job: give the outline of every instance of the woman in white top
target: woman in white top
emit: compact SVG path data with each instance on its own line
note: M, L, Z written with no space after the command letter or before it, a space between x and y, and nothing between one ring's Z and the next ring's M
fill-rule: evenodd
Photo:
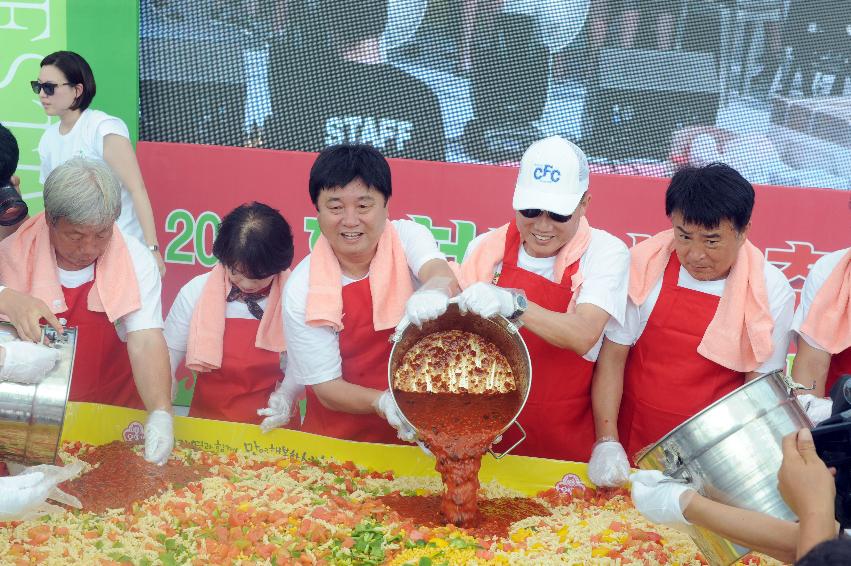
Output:
M117 223L124 233L134 236L144 243L153 254L161 275L166 271L159 249L151 205L125 123L120 119L89 107L96 92L95 80L89 64L78 54L68 51L58 51L42 59L38 80L31 83L47 115L59 117L59 121L47 128L40 141L38 149L41 161L41 183L59 165L74 157L96 158L105 161L122 182L122 209Z

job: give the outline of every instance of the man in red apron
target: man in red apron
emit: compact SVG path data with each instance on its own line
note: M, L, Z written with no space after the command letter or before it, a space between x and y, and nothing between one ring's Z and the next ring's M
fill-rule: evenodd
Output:
M815 384L815 390L798 398L814 407L821 405L823 409L820 418L830 416L830 401L820 399L830 394L832 388L841 375L851 374L851 248L845 248L823 256L813 264L803 287L800 304L795 314L793 329L797 334L797 352L793 365L793 378L804 385Z
M524 326L521 331L531 356L533 380L529 398L518 420L528 435L513 453L565 460L588 461L596 438L592 409L592 372L604 328L609 319L623 320L627 290L629 255L625 244L608 233L590 227L585 216L591 197L588 193L588 163L581 149L556 135L533 144L523 155L513 198L514 216L507 225L479 237L471 243L461 268L463 292L459 297L459 307L487 317L497 313L509 317L518 317ZM508 431L497 449L511 446L517 439L513 428Z
M666 213L673 227L637 245L631 251L630 296L625 324L608 326L594 376L600 395L595 395L595 414L598 423L606 423L598 432L619 439L631 458L714 401L761 374L785 367L795 296L783 273L764 260L764 255L747 240L754 200L754 189L741 175L726 165L714 164L699 168L683 168L672 179L666 194ZM603 471L614 464L602 459L591 462Z
M417 324L443 314L458 284L431 234L425 227L407 220L388 221L388 204L391 194L390 166L377 150L367 145L331 146L320 153L311 170L309 184L310 198L316 207L321 234L310 255L295 268L286 285L284 300L284 322L287 345L287 378L294 378L306 386L307 405L302 431L351 440L387 443L413 439L412 431L405 430L388 388L387 365L392 344L388 339L403 318Z
M266 422L280 426L287 423L295 400L302 388L297 388L286 395L287 403L276 403L274 414L260 415L284 377L280 360L285 351L281 302L285 283L294 254L292 233L288 223L278 211L262 203L252 202L237 207L222 219L213 247L213 254L219 261L212 271L195 277L180 290L166 320L165 334L173 373L185 357L187 368L195 371L197 378L189 412L190 417L259 424L262 416L278 417Z
M74 158L54 170L45 182L44 195L45 212L28 219L13 235L0 242L0 279L11 288L43 300L58 317L66 319L68 327L77 329L78 337L69 399L147 409L149 414L145 428L145 456L150 461L163 465L171 452L173 442L168 355L162 328L159 272L149 251L136 239L124 236L115 224L121 207L119 182L109 168L101 161Z

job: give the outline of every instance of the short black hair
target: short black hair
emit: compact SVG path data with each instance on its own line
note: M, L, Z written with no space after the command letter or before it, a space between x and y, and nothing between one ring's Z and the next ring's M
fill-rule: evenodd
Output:
M842 564L851 564L851 539L842 534L837 538L822 542L814 547L794 564L797 566L830 566Z
M69 109L83 111L89 107L96 93L96 85L92 69L83 57L73 51L57 51L46 56L41 62L40 66L52 65L58 68L65 76L67 81L73 85L83 84L83 93L76 99Z
M378 38L383 34L388 20L388 0L327 0L323 3L322 18L330 32L331 42L334 49L338 51L344 51L367 39Z
M0 187L6 186L11 182L11 178L17 168L19 157L19 147L16 139L12 132L0 123Z
M372 146L363 144L342 144L329 147L321 151L311 168L309 178L309 190L311 201L317 207L319 193L324 189L330 189L342 187L359 178L366 185L379 191L383 196L386 204L392 193L391 174L389 164L382 154Z
M237 269L247 277L253 279L265 279L289 268L294 257L293 236L290 226L278 210L260 202L251 202L240 205L222 219L213 247L213 254L224 267Z
M709 229L717 228L723 220L729 220L737 231L741 232L750 221L755 199L755 194L752 185L732 167L721 163L714 163L699 167L683 167L672 178L666 192L665 203L666 215L670 217L674 212L680 212L685 222Z

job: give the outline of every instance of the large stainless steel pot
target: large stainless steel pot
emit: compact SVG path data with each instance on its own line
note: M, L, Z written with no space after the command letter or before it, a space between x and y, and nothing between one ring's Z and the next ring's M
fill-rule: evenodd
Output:
M812 424L791 390L804 388L792 382L780 371L758 377L714 403L673 430L645 453L637 462L638 468L659 470L672 477L688 481L700 494L721 503L765 513L786 520L797 520L794 514L785 504L777 489L777 475L782 459L781 441L784 436L805 427L811 428ZM711 564L730 565L749 551L708 530L692 526L689 534Z
M498 315L487 319L471 313L463 314L455 303L451 302L446 312L436 319L425 323L419 328L412 324L390 337L394 344L391 351L388 367L388 380L390 391L394 392L394 375L406 352L421 338L432 333L449 330L460 330L475 333L494 343L507 359L511 367L520 392L522 401L515 415L501 430L499 434L504 433L512 424L518 428L522 437L500 455L491 451L492 455L498 459L508 454L524 440L526 435L517 418L522 411L528 398L532 381L532 369L528 349L519 331L519 326L508 319ZM416 429L403 414L402 416L415 431Z
M26 465L53 464L59 447L71 380L76 343L76 329L68 329L59 337L48 327L44 332L53 347L57 348L61 354L59 361L40 383L33 385L23 385L7 382L0 383L0 459L18 462ZM16 334L14 328L6 323L0 323L0 334Z

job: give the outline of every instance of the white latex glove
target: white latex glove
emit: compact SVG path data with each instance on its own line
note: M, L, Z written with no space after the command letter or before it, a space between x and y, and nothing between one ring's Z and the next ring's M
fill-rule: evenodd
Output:
M434 289L421 289L411 295L406 303L405 310L405 314L401 322L397 326L397 330L403 329L408 323L412 323L419 327L425 322L435 319L444 313L447 309L449 302L449 295L442 290Z
M294 379L285 377L275 390L270 396L267 407L258 410L257 415L265 417L260 425L262 432L266 433L272 430L286 425L291 419L293 412L294 401L304 390L304 386Z
M683 511L693 496L695 490L687 485L673 481L658 470L646 470L635 472L630 475L632 499L635 507L645 518L654 523L680 525L690 525L691 523L684 518Z
M4 342L1 347L5 352L3 364L0 368L0 381L10 381L22 384L38 384L54 366L60 357L60 352L56 349L26 341L14 340L15 341Z
M67 466L42 465L23 469L18 474L8 477L0 477L0 521L32 519L49 512L63 510L46 502L47 498L79 509L83 506L78 499L60 490L57 485L78 476L84 469L83 464L78 461ZM10 470L18 467L10 463Z
M617 487L626 484L629 479L630 465L624 449L618 441L612 440L599 441L594 447L588 466L588 477L596 486L611 487Z
M803 407L806 413L815 426L831 416L832 410L832 400L828 398L822 398L809 394L800 394L797 398Z
M511 316L515 310L513 294L508 290L487 283L477 282L466 289L459 295L458 304L462 312L472 312L487 319L497 314L507 317Z
M377 413L388 421L390 425L397 430L397 436L402 440L408 442L416 442L416 432L404 420L390 390L389 389L384 391L374 404Z
M174 445L173 424L173 418L171 414L164 410L154 410L149 415L145 427L145 459L149 462L154 463L161 466L165 464L171 453Z

